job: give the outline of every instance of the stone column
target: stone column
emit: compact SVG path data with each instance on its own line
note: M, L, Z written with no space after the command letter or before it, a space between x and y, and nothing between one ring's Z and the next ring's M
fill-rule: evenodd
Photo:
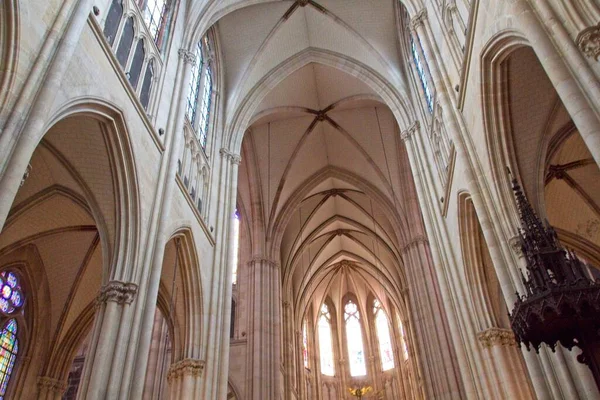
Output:
M38 396L38 400L61 400L63 395L66 390L68 385L67 382L62 381L55 378L50 377L46 376L39 376L38 379L38 385L39 389Z
M512 330L493 327L477 334L477 338L488 356L491 364L498 377L497 393L505 398L516 399L521 399L532 398L532 393L530 389L525 372L519 358L519 351L516 345L514 334Z
M248 352L248 370L252 375L247 388L248 398L253 400L274 399L280 398L281 382L281 375L280 370L281 360L280 353L281 289L280 268L276 262L263 258L254 258L248 265L248 308L251 314L249 321Z
M598 116L600 109L600 90L597 78L562 24L558 21L548 1L511 0L512 9L517 21L518 27L523 31L530 42L540 62L557 92L597 164L600 166L600 120ZM541 21L545 21L543 27ZM536 16L534 9L538 12Z
M98 399L115 398L110 395L119 389L110 383L112 378L123 374L126 353L121 351L124 339L130 330L130 315L131 305L137 293L137 284L115 281L111 281L102 288L97 299L97 310L92 339L86 361L80 391L86 399Z
M135 276L140 282L140 298L136 305L132 331L132 339L127 352L127 364L126 373L122 380L123 388L120 395L122 399L140 398L143 392L145 375L152 335L152 331L165 249L169 236L167 229L169 213L176 186L177 162L182 149L184 140L185 105L192 66L195 62L195 53L184 49L180 49L176 77L175 91L173 95L174 100L171 105L167 127L167 134L165 148L161 162L157 187L153 207L155 211L152 216L142 268L136 269Z
M54 98L63 81L64 74L70 62L93 5L94 0L67 0L59 9L59 13L51 30L49 30L39 55L6 123L0 132L0 196L0 231L3 226L33 153L43 135L49 115L49 107L53 104ZM72 14L68 13L72 9Z
M199 398L200 381L204 367L204 361L201 360L188 358L172 364L167 375L167 379L169 386L169 399L194 399Z

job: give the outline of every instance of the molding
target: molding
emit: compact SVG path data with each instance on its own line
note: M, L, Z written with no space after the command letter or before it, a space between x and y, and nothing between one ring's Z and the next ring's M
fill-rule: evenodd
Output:
M493 327L478 333L477 338L484 348L490 348L496 346L504 346L509 347L516 346L515 336L512 330Z
M53 393L61 395L65 392L68 386L67 382L62 381L58 379L46 376L39 376L37 381L39 388L45 390L46 392Z
M232 152L226 148L221 148L219 152L221 156L227 159L233 164L239 165L241 162L241 156L237 154Z
M98 305L106 303L110 301L120 304L131 304L135 298L138 288L137 284L129 282L111 281L102 287L96 301Z
M428 238L424 235L420 235L412 239L402 248L401 253L405 253L407 251L412 247L414 247L421 243L425 244L429 244L429 242Z
M202 360L197 359L187 358L172 364L169 368L167 376L167 380L170 384L174 380L181 378L185 376L200 377L203 371L205 362Z
M589 58L592 58L596 61L598 61L600 54L600 22L598 25L592 26L585 29L581 31L578 35L576 39L576 43L579 48L584 55Z
M411 140L412 136L417 132L420 127L420 123L417 119L411 126L401 133L401 137L402 141L407 142L405 141Z
M266 258L257 257L253 257L247 264L249 266L253 266L257 264L265 264L270 267L280 269L280 264L277 262L270 260Z
M189 64L193 67L196 65L196 56L193 52L188 50L184 48L180 48L178 51L178 57L184 61L184 63Z
M469 18L467 31L468 33L465 43L463 58L463 62L460 70L459 89L457 105L458 110L463 111L464 104L466 96L466 90L470 69L471 61L473 53L473 46L477 22L477 18L480 1L477 0L472 3Z
M415 14L415 15L410 21L410 26L411 30L417 30L418 27L424 25L424 22L427 18L427 9L423 8Z
M178 172L175 179L180 189L190 208L194 214L211 246L214 247L216 243L215 239L211 234L205 222L196 206L183 182L181 177Z
M445 187L444 196L444 200L442 206L442 216L446 217L448 211L453 180L454 174L455 165L456 157L456 150L454 145L452 142L451 152L449 161Z

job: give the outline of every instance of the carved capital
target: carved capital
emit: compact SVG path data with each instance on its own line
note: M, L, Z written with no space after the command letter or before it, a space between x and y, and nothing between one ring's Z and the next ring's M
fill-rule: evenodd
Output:
M494 327L478 333L477 338L481 343L484 348L490 348L494 346L516 346L515 336L512 330Z
M427 238L423 235L420 235L413 238L403 247L402 252L403 253L410 249L411 248L416 246L421 243L425 244L429 243Z
M425 8L424 8L417 12L415 16L411 19L410 24L412 30L417 30L418 26L423 26L424 22L427 18L427 12Z
M193 52L183 48L179 48L178 53L179 57L186 63L190 64L192 67L195 66L196 62L196 56Z
M138 286L133 283L128 283L117 281L112 281L101 288L97 301L98 305L111 301L120 304L131 304L137 293Z
M522 258L524 255L522 247L521 242L520 236L517 235L509 239L509 245L511 249L515 254L518 258Z
M221 148L220 151L221 156L227 159L233 164L239 165L241 162L241 156L230 151L229 149L225 148Z
M419 121L415 121L411 126L401 133L401 139L405 142L411 139L414 134L416 133L420 126L420 125Z
M577 37L576 42L578 46L584 55L597 61L600 56L600 24L589 27L581 31Z
M251 267L257 264L263 264L269 266L273 268L280 268L280 266L277 262L270 260L266 258L259 257L255 257L248 263Z
M202 360L188 358L177 362L171 365L168 372L167 376L167 380L170 384L174 380L187 376L197 377L201 376L204 366L204 361Z
M40 389L40 391L44 391L47 393L52 393L56 394L61 395L65 392L68 386L67 383L51 377L45 376L39 376L38 379L38 386Z

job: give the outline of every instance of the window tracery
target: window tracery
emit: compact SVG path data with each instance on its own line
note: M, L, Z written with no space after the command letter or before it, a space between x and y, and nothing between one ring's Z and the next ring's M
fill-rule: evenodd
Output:
M13 271L4 271L0 273L0 310L3 316L10 318L5 323L0 335L0 400L4 400L18 352L18 324L17 319L13 317L21 310L25 302L25 297L19 281L19 277Z
M321 374L329 376L334 376L335 372L334 367L334 360L332 336L331 318L331 314L327 305L323 304L321 308L320 315L318 321L319 345L320 354Z
M344 317L346 328L346 338L350 371L350 376L362 376L366 375L366 366L362 335L361 329L360 316L357 305L352 300L348 300L344 307Z
M392 343L389 328L388 318L379 300L375 299L373 303L373 313L375 320L375 324L379 347L382 366L383 371L387 371L395 367L394 360Z
M162 63L161 53L165 51L168 35L170 22L172 15L173 1L165 0L112 0L104 25L103 32L106 39L126 75L144 110L149 111L152 89Z
M196 55L196 61L192 70L186 108L186 115L192 127L196 132L199 141L202 148L205 149L207 141L211 111L213 88L213 69L210 62L211 46L207 35L197 44Z

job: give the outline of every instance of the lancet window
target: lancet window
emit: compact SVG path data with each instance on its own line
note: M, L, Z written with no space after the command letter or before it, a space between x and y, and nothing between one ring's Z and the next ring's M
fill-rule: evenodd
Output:
M19 346L18 337L18 323L15 316L20 313L25 302L25 297L19 281L19 277L14 272L8 271L4 271L0 273L0 309L4 322L2 330L0 333L0 400L5 398L12 373L18 353Z
M195 131L201 146L204 150L206 146L209 128L213 90L213 68L211 65L211 47L209 38L206 35L198 44L196 50L196 61L192 71L189 87L186 110L186 115L190 124Z
M302 350L304 367L309 368L308 344L307 322L308 321L304 320L302 328Z
M394 368L394 360L392 343L390 334L388 318L379 300L375 299L373 303L373 312L379 347L383 372Z
M239 246L240 224L240 217L237 209L234 214L233 221L233 231L232 233L233 237L233 241L232 246L233 256L232 281L234 285L237 283L237 274L239 258Z
M398 326L400 335L400 339L403 357L405 361L408 360L409 355L408 350L407 341L404 326L400 318L398 318Z
M318 322L319 344L320 355L321 373L328 376L334 376L335 372L334 365L334 359L331 322L332 317L329 309L327 305L323 304L320 311Z
M148 112L150 107L152 89L155 84L158 70L162 65L161 53L165 51L173 10L173 1L165 0L112 0L104 25L103 31L107 41L111 47L133 90L138 97L143 108Z
M414 64L419 78L429 113L433 113L434 104L433 87L430 83L429 78L429 71L426 59L425 59L420 39L412 34L410 34L410 46Z
M362 376L366 375L366 366L360 318L360 314L356 303L349 299L344 306L344 317L346 332L346 339L350 372L350 376Z

